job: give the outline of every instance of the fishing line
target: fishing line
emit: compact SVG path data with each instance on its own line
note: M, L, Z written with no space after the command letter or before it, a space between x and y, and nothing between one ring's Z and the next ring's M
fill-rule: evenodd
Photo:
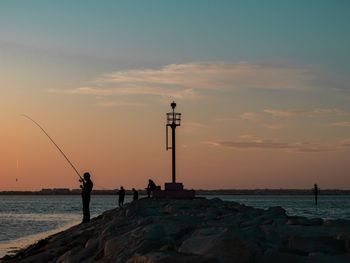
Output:
M50 140L60 152L66 160L74 170L81 180L83 180L82 176L79 173L75 167L65 154L55 142L45 130L45 129L34 120L30 117L24 114L22 114L20 115L30 120L41 129L44 133Z

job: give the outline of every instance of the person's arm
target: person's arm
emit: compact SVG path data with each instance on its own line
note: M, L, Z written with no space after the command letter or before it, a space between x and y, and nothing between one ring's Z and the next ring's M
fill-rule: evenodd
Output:
M81 183L80 187L81 189L85 188L86 184L85 180L81 179L79 180Z

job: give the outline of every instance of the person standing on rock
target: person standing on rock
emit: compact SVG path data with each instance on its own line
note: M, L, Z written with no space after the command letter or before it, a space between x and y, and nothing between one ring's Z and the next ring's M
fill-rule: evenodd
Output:
M318 201L319 188L318 188L317 184L314 184L314 188L313 189L315 201L315 205L317 205Z
M119 197L118 203L119 207L123 207L124 203L125 193L125 188L124 190L123 186L121 186L119 191L116 193L120 196Z
M133 195L133 199L134 201L138 200L138 191L134 188L132 188Z
M93 183L90 178L91 178L90 174L89 172L85 172L82 179L78 180L83 184L79 185L82 190L81 195L82 195L83 213L83 218L82 223L86 223L90 221L90 212L89 207L91 195L91 192L93 188Z
M146 187L148 198L150 198L151 194L155 189L156 191L156 187L157 187L153 180L149 179L148 182L149 182L147 188Z

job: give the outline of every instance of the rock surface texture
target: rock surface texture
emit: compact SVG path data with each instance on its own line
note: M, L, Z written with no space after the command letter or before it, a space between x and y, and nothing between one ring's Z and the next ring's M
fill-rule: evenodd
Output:
M292 263L305 262L333 262L350 262L350 221L344 220L323 221L322 219L308 219L303 217L287 216L284 209L280 207L273 207L266 210L252 208L233 202L228 202L217 199L210 200L198 198L193 200L163 200L143 199L132 203L123 208L108 211L88 223L75 226L65 231L46 238L14 255L5 257L2 262L58 262L62 263L91 262L161 263L184 262L206 263L213 262L223 263L228 262L277 262Z

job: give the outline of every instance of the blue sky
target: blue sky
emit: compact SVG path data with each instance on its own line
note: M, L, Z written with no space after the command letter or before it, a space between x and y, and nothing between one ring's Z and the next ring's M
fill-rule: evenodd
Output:
M350 3L345 1L182 1L38 1L1 1L0 16L1 43L17 44L19 48L29 48L38 49L44 52L65 53L69 56L83 56L117 61L120 59L135 67L142 63L159 65L197 61L218 60L286 60L309 64L315 64L326 67L338 72L349 70L349 52L345 52L350 43L349 18Z

